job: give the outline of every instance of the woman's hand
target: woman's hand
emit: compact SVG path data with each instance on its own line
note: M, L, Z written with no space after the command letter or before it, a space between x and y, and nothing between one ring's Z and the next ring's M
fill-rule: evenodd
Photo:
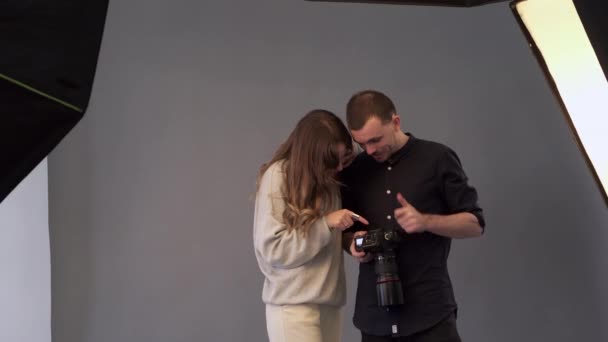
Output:
M330 228L342 230L342 231L349 228L353 225L356 220L366 225L370 224L366 219L359 215L354 213L347 209L341 209L328 214L325 217L327 223Z

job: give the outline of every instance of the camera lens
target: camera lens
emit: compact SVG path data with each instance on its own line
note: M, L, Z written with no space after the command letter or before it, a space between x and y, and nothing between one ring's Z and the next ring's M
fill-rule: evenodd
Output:
M375 269L377 276L376 285L378 305L384 307L404 304L403 303L403 294L401 282L398 274L398 270L395 257L394 255L378 254L375 261Z
M400 305L403 304L403 293L400 279L391 275L384 275L378 277L376 285L378 305L383 307L388 306Z

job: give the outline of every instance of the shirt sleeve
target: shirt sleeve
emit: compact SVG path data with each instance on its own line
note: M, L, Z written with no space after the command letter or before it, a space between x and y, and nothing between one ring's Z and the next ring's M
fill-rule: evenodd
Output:
M317 219L304 236L299 229L288 230L282 219L282 215L285 205L281 190L283 179L283 174L276 165L272 165L266 172L262 178L256 198L256 207L254 221L254 247L265 261L273 267L286 269L299 267L313 259L320 251L330 243L332 237L332 233L327 224L324 217Z
M449 212L449 214L453 214L463 212L468 212L476 216L481 227L485 230L485 221L481 207L478 204L478 196L475 188L468 184L468 179L463 169L460 161L455 152L448 148L440 160L439 165L439 175L441 179L443 196Z

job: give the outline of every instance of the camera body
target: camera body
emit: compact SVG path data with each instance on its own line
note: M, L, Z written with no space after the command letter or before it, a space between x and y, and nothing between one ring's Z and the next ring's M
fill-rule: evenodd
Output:
M399 243L402 239L402 232L395 230L385 230L381 228L367 231L367 234L363 236L355 237L355 249L360 252L362 251L368 253L381 253L383 252L397 249Z
M384 229L381 228L369 230L366 235L355 237L355 250L374 254L374 269L377 276L376 281L376 288L378 305L387 308L403 304L403 292L396 259L396 252L399 248L399 244L403 239L403 231L394 229Z

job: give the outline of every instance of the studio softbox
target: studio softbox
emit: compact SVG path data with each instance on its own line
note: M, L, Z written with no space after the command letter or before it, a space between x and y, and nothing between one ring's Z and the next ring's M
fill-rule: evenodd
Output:
M608 80L608 2L604 0L520 0L511 2L511 8L541 67L549 84L561 106L563 112L579 148L587 163L605 201L608 206Z
M83 117L88 104L94 77L109 0L56 0L52 1L34 0L2 0L0 4L0 202L29 174L76 124Z

